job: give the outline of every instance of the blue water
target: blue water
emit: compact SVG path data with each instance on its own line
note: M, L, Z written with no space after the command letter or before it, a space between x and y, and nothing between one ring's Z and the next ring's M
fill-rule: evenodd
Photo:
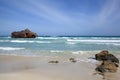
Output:
M4 37L0 37L0 54L4 55L8 54L6 55L36 55L40 56L43 55L41 56L52 55L57 55L74 54L83 54L85 51L85 53L89 53L89 54L94 52L96 53L102 50L110 50L108 51L113 52L119 54L120 50L120 37L45 37L29 38L30 39L24 38L18 38Z

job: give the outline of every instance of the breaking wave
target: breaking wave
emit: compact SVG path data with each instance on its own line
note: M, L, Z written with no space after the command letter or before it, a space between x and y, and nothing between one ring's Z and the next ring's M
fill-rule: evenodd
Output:
M0 50L17 50L26 49L24 48L20 48L8 47L0 47Z
M67 39L68 42L120 42L120 40L79 40L75 39L77 40L73 39Z
M60 53L64 51L56 50L52 50L49 52L56 53Z
M35 39L43 39L46 40L44 39L51 40L56 40L60 38L57 37L38 37Z
M20 43L52 43L49 41L35 41L23 40L0 40L0 42L7 42Z

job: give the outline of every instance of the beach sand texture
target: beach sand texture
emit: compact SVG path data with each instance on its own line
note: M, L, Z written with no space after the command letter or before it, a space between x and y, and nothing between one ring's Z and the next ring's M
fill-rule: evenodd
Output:
M96 73L94 69L95 69L96 65L91 63L80 62L72 63L68 60L63 59L59 58L59 63L57 64L48 63L48 62L50 59L49 58L33 57L14 56L2 56L1 54L0 59L0 80L103 80L103 76L102 76L98 74L94 75L94 73ZM119 70L115 73L111 73L105 74L106 76L106 80L118 80L120 79L119 75L120 73L120 69L117 69Z

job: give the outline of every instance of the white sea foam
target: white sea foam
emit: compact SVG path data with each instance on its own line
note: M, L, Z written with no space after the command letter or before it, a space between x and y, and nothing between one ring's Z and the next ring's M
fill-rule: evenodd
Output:
M20 43L52 43L49 41L34 41L22 40L12 40L9 42Z
M120 43L111 43L105 42L107 43L95 43L100 45L102 44L103 45L111 45L116 46L120 46Z
M72 54L76 54L83 55L89 55L94 54L99 52L101 51L97 50L95 51L73 51Z
M87 52L83 51L75 51L71 53L74 54L78 54L82 55Z
M69 37L59 37L62 39L69 39Z
M29 42L30 43L34 41L30 41L18 40L11 40L10 42L20 43L24 43Z
M75 42L65 42L68 44L72 44L73 45L78 43Z
M28 40L0 40L0 42L7 42L20 43L51 43L51 41L38 41L30 40L32 41Z
M118 37L92 37L90 38L97 40L95 39L99 40L97 39L101 40L105 39L106 40L120 40L120 38Z
M77 61L80 62L93 63L98 63L98 61L94 59L86 59L88 58L84 59L77 58Z
M94 59L94 55L99 52L101 51L97 50L95 51L73 51L72 53L73 55L77 55L78 57L79 58L76 58L77 62L81 62L90 63L94 63L92 64L98 63L98 61Z
M34 41L37 43L52 43L49 41Z
M85 40L73 39L67 39L68 42L111 42L109 43L114 42L120 42L120 40L91 40L93 39L89 40Z
M0 50L17 50L26 49L24 48L20 48L8 47L0 47Z
M64 51L56 50L52 50L49 52L58 53L62 52Z
M39 37L35 39L47 39L56 40L60 38L57 37Z

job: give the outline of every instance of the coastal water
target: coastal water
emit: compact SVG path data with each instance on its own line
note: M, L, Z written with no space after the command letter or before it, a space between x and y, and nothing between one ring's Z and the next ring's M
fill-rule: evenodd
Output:
M97 53L103 50L109 50L110 53L116 54L119 59L120 55L120 37L45 37L29 38L18 38L4 37L0 37L0 55L14 55L31 56L69 56L76 56L84 58L85 55L87 58L92 56Z

